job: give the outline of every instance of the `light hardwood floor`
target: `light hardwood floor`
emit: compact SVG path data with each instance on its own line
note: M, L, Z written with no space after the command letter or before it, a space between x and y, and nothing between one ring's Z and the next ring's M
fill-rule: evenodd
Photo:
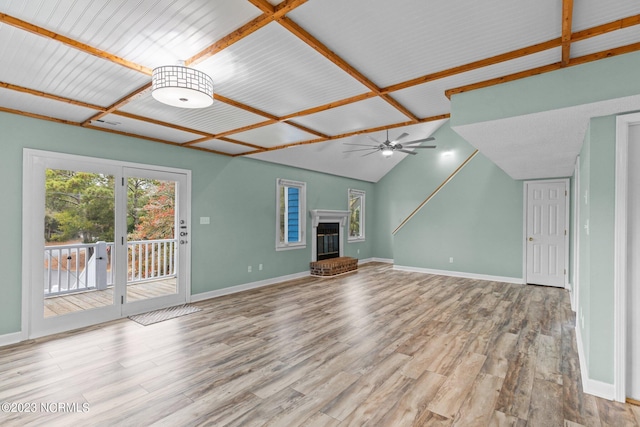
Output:
M395 271L388 265L372 263L360 267L359 272L331 279L307 278L198 303L203 311L145 327L127 319L0 349L0 402L78 404L78 413L44 413L38 405L36 414L0 413L0 425L124 425L333 426L369 425L374 426L490 425L537 426L611 426L640 425L640 408L596 398L582 393L572 314L566 290L470 280Z

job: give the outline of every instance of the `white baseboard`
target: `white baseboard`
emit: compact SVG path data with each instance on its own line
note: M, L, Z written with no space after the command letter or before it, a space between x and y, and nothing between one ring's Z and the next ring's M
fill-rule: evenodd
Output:
M359 263L374 262L378 262L392 264L394 263L394 259L380 258L373 257L365 260L363 260Z
M195 302L232 294L275 284L290 280L292 280L310 276L310 272L308 271L273 278L225 288L213 291L191 295L190 301Z
M581 335L581 329L576 325L575 329L576 333L576 338L578 350L578 355L580 364L581 376L583 388L583 392L592 395L609 400L615 400L615 385L596 380L590 378L585 356L583 343Z
M14 332L16 333L12 333L1 335L0 336L0 347L18 343L26 339L23 335L22 332Z
M394 270L423 273L430 274L447 276L473 279L519 284L524 284L524 279L520 278L497 276L454 271L430 269L424 268L394 265Z

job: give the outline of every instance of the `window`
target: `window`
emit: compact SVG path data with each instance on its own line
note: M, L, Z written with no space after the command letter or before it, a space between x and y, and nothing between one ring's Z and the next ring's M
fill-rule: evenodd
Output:
M349 213L350 211L349 220L349 228L348 241L361 241L365 240L365 192L360 190L350 189L348 191Z
M306 208L306 183L302 182L290 181L282 179L277 179L277 195L276 202L277 210L276 215L277 219L276 224L276 250L283 250L301 248L306 247L306 238L305 234L306 228L305 214Z

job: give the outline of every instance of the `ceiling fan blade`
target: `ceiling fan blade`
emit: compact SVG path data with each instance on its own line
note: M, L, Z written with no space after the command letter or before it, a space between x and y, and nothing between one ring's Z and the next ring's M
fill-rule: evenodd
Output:
M343 145L347 145L360 146L376 148L378 147L377 145L365 144L347 143L343 143Z
M428 137L430 138L425 138L423 139L406 142L401 145L405 145L403 146L429 141L435 140L435 138L433 137Z
M415 153L415 152L402 149L396 149L396 151L402 152L408 154L415 155L418 153Z
M402 133L402 134L395 139L396 140L391 141L391 144L395 144L399 142L402 139L410 135L407 133Z
M367 137L378 144L383 144L374 138L370 136Z
M408 147L413 149L417 148L428 149L433 149L437 147L434 145L430 145L428 146L424 146Z
M360 151L377 150L377 148L365 148L363 149L356 149L344 151L342 152L345 153Z
M362 156L360 157L364 157L375 153L379 150L374 150L376 151L373 151L369 153L365 154Z

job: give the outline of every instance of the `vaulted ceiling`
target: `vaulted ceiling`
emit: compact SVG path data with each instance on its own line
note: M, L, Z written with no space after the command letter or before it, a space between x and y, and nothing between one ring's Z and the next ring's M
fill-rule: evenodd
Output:
M230 156L243 156L376 182L406 155L397 153L389 160L377 155L362 157L360 152L344 153L349 147L344 143L370 143L369 137L384 141L386 129L392 139L406 131L413 140L430 136L449 116L451 95L640 49L640 2L634 0L601 1L545 0L432 1L416 0L215 0L85 0L0 0L0 110L102 131L135 136L153 141ZM191 111L158 103L151 95L151 74L154 67L175 64L179 59L214 78L214 105Z

